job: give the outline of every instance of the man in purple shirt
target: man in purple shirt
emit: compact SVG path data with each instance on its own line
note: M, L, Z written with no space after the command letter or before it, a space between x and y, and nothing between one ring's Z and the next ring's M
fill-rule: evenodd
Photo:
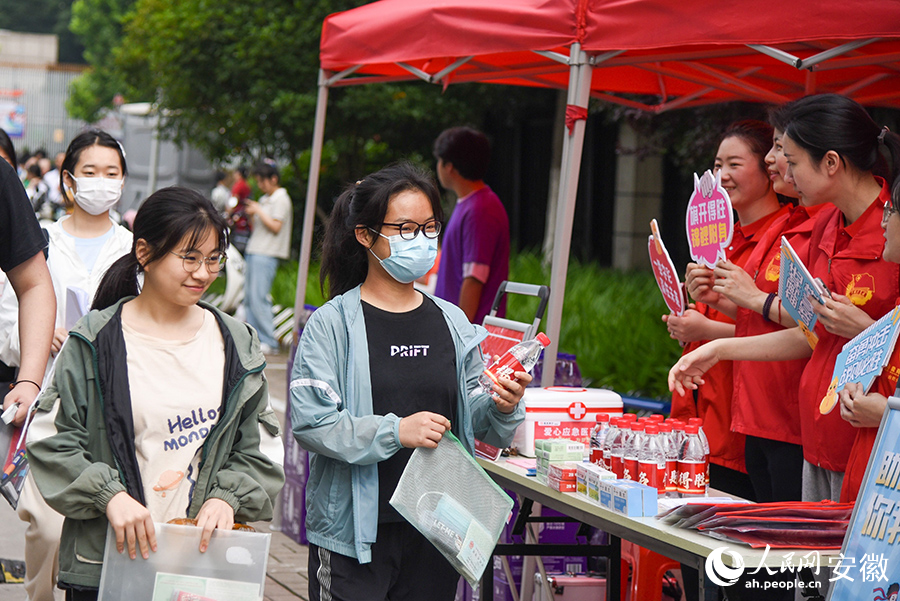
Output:
M434 143L434 155L437 160L437 175L442 186L454 192L459 199L443 234L441 255L435 292L436 296L457 304L465 313L472 323L481 324L489 311L501 282L508 279L510 243L509 219L501 201L483 180L490 157L490 143L483 133L468 127L453 127L442 132ZM499 316L505 315L505 301L497 312Z

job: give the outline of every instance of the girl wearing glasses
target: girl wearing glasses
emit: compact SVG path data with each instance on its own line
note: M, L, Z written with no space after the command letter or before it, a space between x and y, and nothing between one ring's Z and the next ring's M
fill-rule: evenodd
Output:
M818 408L828 389L836 358L844 344L893 307L898 295L898 266L882 259L884 240L880 224L884 205L890 200L888 184L879 174L900 173L900 137L875 123L862 106L843 96L825 94L799 99L789 107L782 143L787 165L785 180L793 186L807 205L827 204L815 219L806 256L800 257L813 276L822 279L831 296L822 303L811 303L818 318L815 330L818 340L813 350L798 327L762 335L714 341L685 356L669 372L669 386L674 390L695 389L703 380L703 374L720 360L747 360L780 361L810 357L799 381L798 401L803 452L802 497L804 501L838 500L855 433L852 426L835 411L823 415ZM880 151L886 150L892 159L891 170L886 167Z
M40 397L28 451L35 481L48 504L65 516L60 552L59 581L68 599L96 599L108 523L115 532L117 550L146 558L157 549L153 523L193 517L201 529L199 548L203 553L215 528L231 529L235 521L267 520L272 518L272 501L283 484L282 453L278 420L269 406L263 356L253 329L198 301L223 266L226 224L208 199L189 189L173 187L157 191L144 202L134 219L134 243L130 251L110 267L97 292L92 311L77 323L58 357L51 385Z
M106 132L94 129L80 134L69 143L60 172L60 185L72 213L47 227L48 245L47 263L56 295L56 314L54 335L51 344L51 355L57 355L68 334L67 321L69 314L79 316L81 312L74 302L74 293L81 294L86 309L108 268L132 247L132 233L110 220L110 211L120 199L127 169L124 153L119 143ZM17 509L19 518L29 523L26 533L25 553L26 567L25 589L31 601L52 601L56 575L60 533L64 518L45 504L29 475L24 485ZM18 305L14 291L8 286L0 300L0 360L11 365L19 365ZM16 387L30 388L34 399L40 391L40 382L21 381ZM20 403L15 422L20 426L25 420L28 403Z
M412 284L433 266L442 213L437 190L431 177L408 163L399 163L367 176L339 196L326 228L320 280L332 299L310 317L300 341L290 387L294 437L310 453L310 477L307 486L307 534L310 541L309 570L309 599L454 599L458 575L440 553L387 503L414 447L434 448L449 429L472 451L475 438L499 447L507 447L525 412L519 401L531 376L517 371L518 383L502 379L493 396L481 392L476 382L484 367L479 345L486 335L483 328L471 324L459 307L417 291Z

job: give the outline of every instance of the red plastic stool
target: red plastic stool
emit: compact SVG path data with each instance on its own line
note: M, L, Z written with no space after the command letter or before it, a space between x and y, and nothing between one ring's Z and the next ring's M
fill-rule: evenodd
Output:
M630 601L659 601L662 596L662 580L667 570L680 569L680 563L662 555L648 550L628 541L621 540L622 576L621 601L626 601L626 594L630 589ZM632 574L630 587L626 586L628 576L627 563L631 565Z

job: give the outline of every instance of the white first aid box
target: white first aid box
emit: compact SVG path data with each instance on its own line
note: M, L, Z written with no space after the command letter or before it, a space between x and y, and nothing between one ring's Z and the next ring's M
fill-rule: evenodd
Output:
M525 420L518 428L511 446L516 448L519 454L530 457L535 457L535 440L561 438L584 443L586 450L590 447L590 430L596 423L597 413L606 413L613 417L621 416L623 409L622 397L613 391L603 389L568 387L550 387L546 388L527 388L521 402L525 403L526 415Z

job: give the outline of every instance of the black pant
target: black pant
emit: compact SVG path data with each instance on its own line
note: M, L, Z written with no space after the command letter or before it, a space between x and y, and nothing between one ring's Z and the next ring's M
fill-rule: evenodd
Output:
M336 601L357 601L363 599L370 601L454 601L459 575L439 551L412 526L408 522L379 523L376 543L372 547L372 562L361 565L356 559L326 550L313 544L309 544L309 601L322 601L327 598Z
M85 590L65 589L65 601L97 601L99 594L99 590Z
M745 436L745 456L746 466L756 494L756 501L761 502L800 501L803 459L802 449L800 445L751 436Z
M717 490L739 497L753 501L757 501L751 481L747 474L736 470L711 463L710 466L710 487Z

